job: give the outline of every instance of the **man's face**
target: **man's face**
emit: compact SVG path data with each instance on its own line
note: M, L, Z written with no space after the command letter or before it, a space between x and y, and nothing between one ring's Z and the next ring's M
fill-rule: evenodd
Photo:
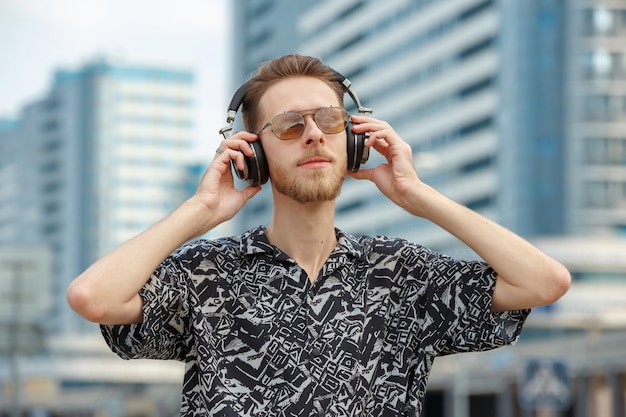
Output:
M268 161L271 183L276 191L300 203L333 200L339 195L347 169L346 130L336 133L323 133L314 121L313 114L316 109L324 107L341 107L337 97L333 90L321 80L310 77L298 77L283 80L270 87L263 95L261 101L261 119L264 125L277 115L287 112L303 112L305 124L304 129L299 137L289 140L281 140L274 135L270 126L265 128L259 135Z

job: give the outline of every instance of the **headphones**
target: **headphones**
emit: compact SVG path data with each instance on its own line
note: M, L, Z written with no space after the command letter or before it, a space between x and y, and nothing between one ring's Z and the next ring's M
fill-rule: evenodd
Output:
M266 157L260 141L249 142L254 154L250 157L244 155L245 168L242 170L238 169L233 160L231 163L233 169L240 180L246 181L251 185L261 185L265 183L269 180L269 170ZM361 164L367 162L369 155L369 148L364 146L369 135L368 133L360 134L355 134L352 130L352 123L350 120L346 128L347 140L347 149L348 171L354 172L359 170ZM227 114L227 126L223 127L219 132L226 140L228 137L226 133L232 131L236 114L243 101L243 99L249 87L247 83L238 88L231 100ZM371 114L373 110L362 106L358 98L351 88L351 83L346 77L334 70L336 80L341 86L343 91L352 98L359 113Z

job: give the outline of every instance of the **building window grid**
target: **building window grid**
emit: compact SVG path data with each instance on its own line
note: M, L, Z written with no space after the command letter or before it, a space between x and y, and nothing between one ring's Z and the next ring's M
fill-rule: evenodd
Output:
M481 93L492 88L496 81L494 77L488 76L447 95L438 97L430 102L422 104L418 107L409 109L404 109L403 113L399 115L392 120L392 124L400 124L407 123L413 120L424 119L433 114L446 111L446 109L462 100L466 100L473 95ZM450 135L446 134L442 137L436 137L427 141L423 146L431 149L439 146L448 141Z
M585 208L596 209L617 209L626 208L626 181L618 181L602 180L600 181L587 181L584 185L584 197L583 205Z
M189 117L177 117L144 113L145 114L133 114L119 113L116 115L112 116L114 124L125 124L123 123L139 125L153 125L161 127L170 127L189 128L193 127L193 120Z
M495 41L495 37L488 37L469 46L454 56L450 56L433 63L426 67L417 68L416 70L389 86L383 91L377 93L376 99L380 100L392 95L400 91L405 91L409 88L414 89L431 81L435 78L441 76L449 69L462 65L464 61L493 47ZM428 108L438 107L445 101L451 104L450 97L439 97L433 102L421 106L421 110L417 110L418 113L422 111L426 114L431 112ZM494 78L488 77L479 82L463 88L458 94L468 93L472 89L479 91L480 83L494 84ZM419 45L409 51L410 52L414 51L419 48ZM417 117L416 112L412 114Z
M449 131L433 137L422 143L415 145L415 152L429 152L437 150L446 146L452 145L465 139L469 136L493 128L494 124L494 119L491 117L488 117L472 122L453 131Z
M385 54L378 56L375 60L387 62L407 55L430 43L448 33L460 24L479 15L479 14L493 6L493 0L487 0L473 7L462 11L455 17L432 27L428 30L391 49ZM411 14L434 2L431 0L425 0L409 6L407 10L402 10L386 19L381 21L374 27L370 30L351 39L335 50L325 59L331 59L336 55L340 54L346 49L354 45L358 45L364 42L367 37L376 37L390 28L399 24L402 24L407 15ZM429 71L437 71L450 65L453 62L447 59L435 64L434 68L427 69ZM352 79L356 74L354 72L345 75ZM332 24L341 24L342 20L333 20ZM406 87L407 83L403 82L398 88Z
M626 96L606 94L591 94L584 97L583 100L582 119L591 122L621 122L626 121Z
M618 52L610 52L603 50L596 50L587 52L581 55L580 60L584 80L626 80L626 54Z
M193 145L193 140L189 137L183 136L179 137L159 136L116 136L114 140L115 144L123 144L136 147L138 151L142 149L149 148L160 149L164 151L169 151L177 149L182 150L191 149Z
M354 14L365 6L367 6L368 1L363 0L359 0L343 10L335 10L340 13L328 19L322 24L316 25L314 33L323 33L331 28L336 25L343 25L349 18L349 16ZM306 14L308 9L318 6L318 3L312 2L310 6L304 5L300 14L301 16ZM333 55L337 53L339 49L344 49L346 48L340 47L333 51ZM355 35L360 35L360 33L356 33ZM368 33L369 36L369 30Z
M587 165L622 165L626 166L626 137L622 138L592 137L588 137L583 140L585 152L584 151L583 162Z
M177 94L173 93L169 94L165 93L154 93L152 94L136 92L121 92L116 93L113 98L117 105L124 103L139 104L144 104L142 105L150 104L154 105L155 104L167 107L173 107L177 108L182 107L193 107L193 99L186 94ZM106 104L107 102L102 103Z
M612 9L603 6L594 8L582 10L582 35L590 37L620 37L626 35L626 9Z

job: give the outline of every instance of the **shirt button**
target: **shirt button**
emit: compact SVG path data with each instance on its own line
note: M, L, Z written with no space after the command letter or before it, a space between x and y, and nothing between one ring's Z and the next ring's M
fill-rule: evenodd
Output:
M311 352L312 356L317 356L321 355L321 351L318 347L314 347ZM322 414L323 416L323 411L320 411Z

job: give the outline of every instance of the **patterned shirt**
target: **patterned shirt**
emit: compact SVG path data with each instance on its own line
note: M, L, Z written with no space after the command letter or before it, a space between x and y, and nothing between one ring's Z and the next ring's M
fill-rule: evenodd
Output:
M240 236L215 240L200 240L184 245L161 264L140 292L144 301L143 322L135 325L102 325L102 332L111 349L123 358L175 359L186 362L181 416L418 416L425 397L427 380L434 358L439 355L490 349L516 342L529 310L491 314L491 298L495 282L495 272L483 262L455 260L405 240L382 237L352 237L337 230L338 244L313 283L296 262L268 241L262 226Z

